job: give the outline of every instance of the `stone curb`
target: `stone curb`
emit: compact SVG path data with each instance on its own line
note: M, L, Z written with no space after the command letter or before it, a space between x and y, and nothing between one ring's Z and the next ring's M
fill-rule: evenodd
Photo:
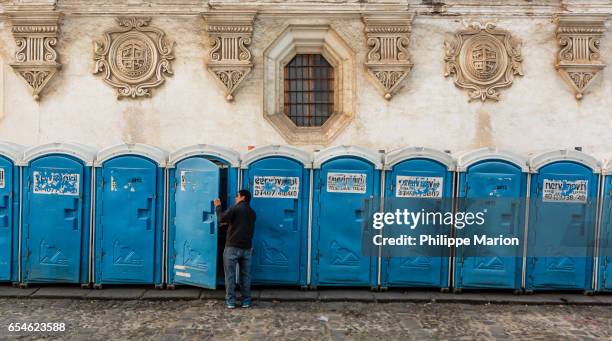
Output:
M467 293L457 294L426 291L410 291L404 292L396 291L374 292L366 290L344 289L307 290L289 289L256 289L251 293L254 300L266 302L355 302L378 303L451 303L474 304L509 304L532 305L600 305L607 306L612 305L612 295L606 294L587 296L581 294L561 293L538 293L531 295L514 295L510 293ZM189 287L172 290L164 290L140 287L115 287L98 290L82 289L75 287L46 287L22 289L5 286L0 286L0 298L65 299L110 300L224 300L224 292L220 290L209 290Z

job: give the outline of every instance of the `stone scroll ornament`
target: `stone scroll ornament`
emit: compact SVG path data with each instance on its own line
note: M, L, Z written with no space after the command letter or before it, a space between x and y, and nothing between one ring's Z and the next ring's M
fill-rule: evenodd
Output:
M413 64L410 62L408 50L411 28L412 16L401 14L372 14L363 16L363 20L365 25L366 41L369 48L365 65L369 73L382 93L385 99L390 100L395 93L402 87L404 81L411 69Z
M454 75L455 86L468 90L469 101L478 100L484 101L489 100L498 101L500 96L499 89L511 86L516 75L523 76L522 66L521 45L519 41L512 37L508 31L495 28L495 23L471 23L468 28L455 33L454 40L444 42L445 54L445 78Z
M556 34L560 47L557 59L556 68L562 77L570 86L574 92L576 99L581 100L585 91L591 86L596 78L606 65L601 59L600 45L605 29L605 24L606 16L589 15L591 16L567 14L569 15L559 15L556 19L558 26Z
M205 28L209 38L211 48L208 54L207 63L207 68L213 76L215 80L224 91L227 101L233 101L234 97L234 93L240 84L250 72L253 66L251 53L249 47L252 41L253 23L255 16L255 12L220 12L216 13L209 13L204 15L206 23Z
M151 89L160 86L165 80L165 75L172 75L171 62L174 57L172 51L174 43L166 40L164 32L157 28L148 26L152 18L146 17L121 17L117 19L118 27L104 32L103 40L94 42L94 74L103 73L105 82L118 90L118 98L128 97L133 98L151 96Z
M39 100L43 90L62 66L57 60L58 55L54 48L58 41L58 23L61 16L57 13L36 13L34 14L25 12L23 13L14 13L8 14L12 24L12 31L16 44L15 61L10 65L14 70L26 83L30 89L32 95L35 100Z

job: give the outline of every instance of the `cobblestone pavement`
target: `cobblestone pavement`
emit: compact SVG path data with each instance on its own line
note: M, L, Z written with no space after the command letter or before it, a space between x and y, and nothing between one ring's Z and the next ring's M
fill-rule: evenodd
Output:
M497 339L501 338L543 340L572 339L612 339L612 309L608 306L570 306L479 305L446 303L425 303L289 302L259 302L251 309L226 310L221 300L167 301L121 301L53 299L0 299L0 339L36 339L53 338L65 340L150 339L175 340L180 338L228 340L237 339L284 339L288 340L305 339L351 340L356 339L400 340L419 339ZM66 331L53 333L31 332L8 332L8 324L24 322L62 322L66 324Z

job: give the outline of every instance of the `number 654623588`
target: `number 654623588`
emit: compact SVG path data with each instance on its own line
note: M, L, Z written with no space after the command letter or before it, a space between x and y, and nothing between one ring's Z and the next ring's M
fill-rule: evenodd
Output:
M66 330L66 326L64 322L18 322L14 323L10 323L7 328L9 332L62 332Z

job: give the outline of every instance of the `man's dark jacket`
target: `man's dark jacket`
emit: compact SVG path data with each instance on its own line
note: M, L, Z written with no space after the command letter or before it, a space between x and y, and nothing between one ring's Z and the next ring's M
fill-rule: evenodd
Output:
M252 241L254 230L254 225L256 218L256 214L249 204L243 201L226 210L225 212L221 212L221 208L219 205L216 209L219 225L228 224L227 236L225 246L234 247L244 249L250 249L252 246Z

